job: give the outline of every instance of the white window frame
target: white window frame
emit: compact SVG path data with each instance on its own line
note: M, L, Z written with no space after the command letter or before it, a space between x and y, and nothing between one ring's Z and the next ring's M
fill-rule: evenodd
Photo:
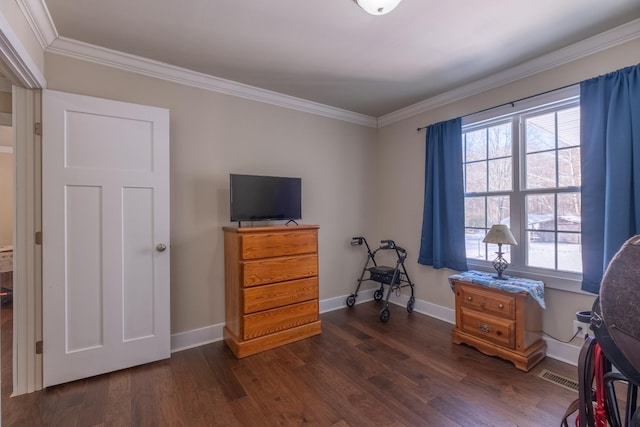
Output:
M478 126L516 115L530 114L554 104L554 108L572 104L579 100L579 85L573 85L565 88L556 90L535 96L463 117L462 122L463 129ZM525 266L525 252L522 245L510 247L511 263L506 273L514 275L543 281L547 287L566 291L584 293L581 289L582 274L578 273ZM526 240L526 230L522 223L524 216L524 195L532 192L541 193L537 190L522 190L521 185L524 172L524 157L520 149L520 122L513 120L512 136L513 140L513 156L512 181L513 185L511 203L510 227L518 243ZM491 272L495 271L491 264L492 259L489 255L489 260L467 259L469 268ZM496 191L495 195L505 194Z

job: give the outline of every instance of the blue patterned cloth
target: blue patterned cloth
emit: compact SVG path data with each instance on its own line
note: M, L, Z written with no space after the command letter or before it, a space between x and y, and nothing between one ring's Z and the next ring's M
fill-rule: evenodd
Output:
M493 277L494 273L489 273L472 270L453 275L449 277L450 286L453 286L452 280L457 280L467 282L498 289L509 292L528 292L540 305L544 310L546 308L544 298L544 283L541 281L515 277L510 277L500 280Z

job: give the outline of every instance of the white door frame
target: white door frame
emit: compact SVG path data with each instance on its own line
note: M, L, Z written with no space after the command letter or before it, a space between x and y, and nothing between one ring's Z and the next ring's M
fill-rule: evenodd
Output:
M39 92L14 86L13 93L14 165L14 276L13 365L13 396L42 389L42 355L36 353L36 342L42 340L42 278L41 274L42 254L41 246L35 243L35 233L41 230L41 153L40 136L34 133L34 123L39 122L41 109Z
M41 218L40 167L40 138L34 133L34 123L40 120L40 95L37 91L29 90L46 88L46 81L42 72L31 57L18 35L7 18L0 11L0 69L13 83L14 173L14 279L16 283L14 294L13 395L18 395L42 389L42 357L36 354L36 341L42 339L42 314L41 249L35 243L35 231L40 231Z

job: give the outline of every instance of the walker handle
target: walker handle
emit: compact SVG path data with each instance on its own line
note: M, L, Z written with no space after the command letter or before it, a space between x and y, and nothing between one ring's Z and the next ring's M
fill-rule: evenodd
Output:
M355 246L362 245L364 240L364 237L360 236L356 236L358 237L353 237L351 242L350 242L352 246Z
M383 246L381 246L381 249L394 249L396 246L394 241L392 240L381 240L381 244L382 242Z

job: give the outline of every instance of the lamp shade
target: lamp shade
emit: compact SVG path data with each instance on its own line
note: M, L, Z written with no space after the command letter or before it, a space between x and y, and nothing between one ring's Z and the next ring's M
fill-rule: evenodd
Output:
M517 245L517 243L509 228L505 225L501 224L494 224L489 231L483 240L484 243L503 244L513 245Z
M383 15L390 12L399 4L401 0L356 0L357 4L364 10L369 13L373 15Z

